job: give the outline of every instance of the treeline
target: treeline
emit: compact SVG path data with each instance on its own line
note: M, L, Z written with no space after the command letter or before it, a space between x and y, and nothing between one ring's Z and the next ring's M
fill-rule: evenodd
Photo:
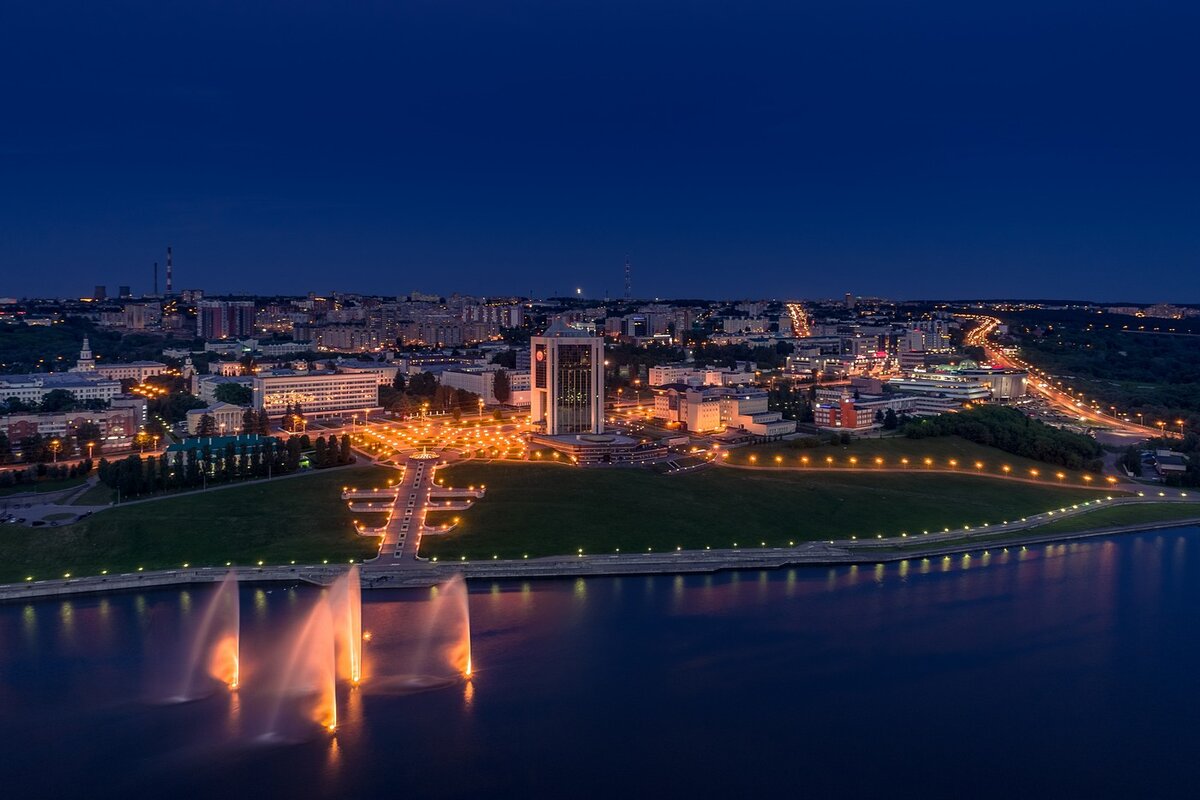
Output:
M448 411L457 418L465 411L475 411L478 407L480 395L466 390L441 385L436 375L430 372L423 372L406 378L402 373L398 373L391 386L381 386L379 390L379 403L386 411L407 416L427 410L431 412Z
M203 445L186 450L146 457L135 454L116 461L99 460L98 478L122 500L157 493L207 487L211 484L220 484L292 473L300 469L304 453L311 451L310 464L317 468L345 465L354 462L348 434L338 438L332 435L327 438L319 437L311 442L308 436L294 436L284 441L271 437L264 438L259 445L244 442L239 444L229 443L219 448Z
M23 437L14 444L4 432L0 431L0 464L9 464L18 460L18 453L22 462L34 464L72 458L77 454L98 455L102 449L101 432L96 424L89 422L79 425L71 434L61 437L44 436L38 433Z
M916 439L937 436L956 435L971 441L996 448L1012 454L1072 469L1078 469L1099 473L1103 469L1102 449L1096 441L1086 436L1058 429L1027 417L1016 409L994 406L983 406L959 412L909 422L901 429L906 437Z
M63 465L41 463L21 469L6 470L0 473L0 488L8 488L27 485L31 487L40 480L60 480L78 477L83 477L90 473L94 466L91 459L85 459L77 464Z

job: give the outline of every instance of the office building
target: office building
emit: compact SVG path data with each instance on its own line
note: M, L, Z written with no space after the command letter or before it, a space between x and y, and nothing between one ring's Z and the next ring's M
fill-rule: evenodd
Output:
M328 371L297 372L281 371L260 374L252 379L253 404L256 409L265 409L271 418L281 418L289 406L299 404L304 414L309 418L347 415L381 410L378 401L378 378L374 373L368 372L353 374Z
M199 409L193 409L186 412L186 429L189 435L195 435L199 432L202 419L206 415L213 418L213 435L237 434L242 432L246 408L234 404L218 402L207 407Z
M500 368L494 365L479 367L462 367L444 370L439 374L439 383L444 386L471 392L480 396L487 405L498 405L494 390L495 376ZM510 396L506 402L507 405L521 407L530 405L531 376L529 372L506 370L509 381Z
M531 421L549 436L586 433L601 434L604 428L604 388L603 339L568 325L561 320L555 320L541 336L532 337L533 375L531 390Z

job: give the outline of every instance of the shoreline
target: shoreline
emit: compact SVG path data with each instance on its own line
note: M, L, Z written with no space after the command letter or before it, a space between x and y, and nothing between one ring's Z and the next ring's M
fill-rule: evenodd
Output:
M707 551L684 551L637 555L631 554L575 557L555 556L527 561L503 561L407 565L377 565L372 562L360 563L363 589L428 588L459 574L469 581L549 579L684 574L708 574L726 571L775 569L791 567L840 566L891 563L1021 546L1049 544L1182 527L1200 526L1200 515L1187 519L1110 526L1071 532L1021 535L1016 529L1011 537L910 546L895 540L846 543L806 542L794 547ZM228 568L202 567L6 584L0 584L0 603L78 595L216 583L228 575ZM240 582L253 583L303 582L319 586L329 585L346 570L341 565L234 567Z

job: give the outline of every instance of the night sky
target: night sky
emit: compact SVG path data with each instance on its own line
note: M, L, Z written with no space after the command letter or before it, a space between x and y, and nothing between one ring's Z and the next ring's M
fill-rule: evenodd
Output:
M906 297L1055 297L1200 302L1200 2L1013 2L707 2L692 0L342 2L5 0L0 18L0 295L89 294L96 283L150 291L151 264L174 245L178 288L269 293L320 291L509 293L621 295L625 254L634 260L634 294L643 297L829 297L844 293Z

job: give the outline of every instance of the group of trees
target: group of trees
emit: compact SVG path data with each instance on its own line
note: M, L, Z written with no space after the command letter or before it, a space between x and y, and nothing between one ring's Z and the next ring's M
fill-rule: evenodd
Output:
M69 464L49 464L41 463L21 469L13 469L0 472L0 488L9 488L29 484L33 484L40 480L59 480L85 476L90 473L94 465L91 459L85 459L81 462Z
M129 361L159 358L165 342L173 342L173 337L169 335L165 338L144 334L124 334L98 326L83 317L72 316L64 319L62 323L48 326L36 326L21 324L0 326L0 352L4 353L4 371L14 373L60 371L74 365L79 354L84 336L89 336L93 351L106 361Z
M246 435L256 434L265 436L270 434L270 423L268 415L265 409L257 411L251 408L246 408L243 414L242 423L239 433ZM197 436L204 437L211 437L220 434L214 416L206 413L201 416L197 429ZM233 434L234 430L226 433Z
M1004 316L1024 357L1052 374L1071 375L1070 385L1089 400L1095 400L1106 413L1112 405L1135 421L1153 426L1162 421L1168 430L1177 427L1176 420L1184 419L1186 429L1200 426L1200 351L1189 336L1149 335L1143 331L1172 329L1179 333L1200 331L1200 319L1162 320L1105 314L1106 325L1099 325L1094 314L1067 310L1039 312L1012 312Z
M350 435L343 435L339 441L334 435L330 435L327 440L319 436L315 439L313 455L311 461L313 468L325 468L335 466L340 466L353 463L354 459L351 449Z
M974 442L993 447L1017 455L1072 469L1081 469L1097 473L1102 471L1102 449L1096 441L1087 436L1058 429L1027 417L1017 409L995 406L982 406L954 414L946 414L907 423L902 432L909 438L924 438L934 436L957 435Z
M292 432L303 429L306 425L306 421L301 404L297 403L288 403L281 421L281 427L286 431Z
M19 453L21 462L35 464L73 458L76 454L99 455L102 450L101 432L98 426L91 422L84 422L76 427L69 435L59 437L37 434L24 437L14 444L5 432L0 431L0 464L10 464L15 462Z
M780 383L771 387L768 392L768 409L780 412L785 419L795 420L800 423L810 423L814 420L812 407L814 392L813 388L798 388L788 383Z
M354 462L349 436L310 439L306 436L291 436L285 441L272 437L265 437L256 445L245 442L237 445L230 443L218 449L208 445L167 453L159 457L134 454L120 460L110 461L101 458L98 467L99 480L124 499L162 492L196 488L212 484L283 475L300 469L304 452L311 452L310 463L315 469L349 464Z
M387 411L405 416L419 413L423 410L438 412L448 411L458 417L464 411L477 410L480 396L472 392L441 385L438 381L437 376L430 372L422 372L407 379L399 373L391 386L381 386L379 392L379 404Z

